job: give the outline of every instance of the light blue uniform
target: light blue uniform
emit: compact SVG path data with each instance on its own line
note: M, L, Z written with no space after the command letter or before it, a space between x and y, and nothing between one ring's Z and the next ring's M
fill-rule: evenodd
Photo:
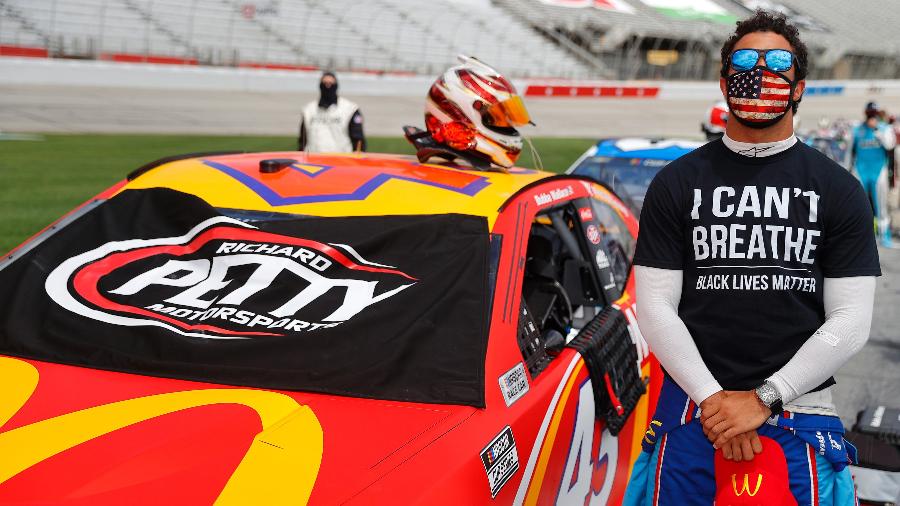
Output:
M888 191L887 170L888 160L883 139L892 134L887 125L879 124L874 130L864 123L857 126L853 132L853 151L855 155L853 166L853 173L859 179L867 194L873 207L873 213L877 221L879 235L882 241L889 243L891 239L890 224L887 202Z

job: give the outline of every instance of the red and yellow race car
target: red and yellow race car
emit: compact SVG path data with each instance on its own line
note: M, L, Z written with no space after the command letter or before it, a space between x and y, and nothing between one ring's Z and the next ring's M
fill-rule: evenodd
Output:
M0 259L0 504L50 504L619 504L662 381L661 371L636 326L631 266L638 221L614 194L590 180L523 169L488 173L391 154L319 155L282 152L247 154L199 154L149 163Z

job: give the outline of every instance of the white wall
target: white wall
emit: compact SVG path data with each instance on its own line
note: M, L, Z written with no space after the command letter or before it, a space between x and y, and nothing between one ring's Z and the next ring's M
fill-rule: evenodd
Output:
M36 85L101 86L125 88L266 92L312 92L318 89L319 72L287 71L260 69L192 66L29 58L0 57L0 85ZM435 78L431 76L404 76L343 73L339 77L342 92L350 95L371 96L422 97ZM656 99L688 99L715 100L720 96L717 82L656 81L649 82L577 81L552 81L552 85L658 86L660 91ZM843 86L843 96L861 96L881 95L891 97L900 96L900 81L810 81L807 86ZM517 80L514 84L523 92L528 84L540 84L540 81ZM594 100L588 97L573 100Z

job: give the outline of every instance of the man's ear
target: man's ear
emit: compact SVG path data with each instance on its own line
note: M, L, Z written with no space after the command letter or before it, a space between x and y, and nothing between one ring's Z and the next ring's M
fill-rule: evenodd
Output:
M719 82L720 86L720 90L722 94L723 98L727 100L726 85L727 87L726 79L720 77L720 81Z
M802 96L805 90L805 83L806 85L805 79L797 82L796 86L795 86L793 98L794 102L799 102L802 98Z

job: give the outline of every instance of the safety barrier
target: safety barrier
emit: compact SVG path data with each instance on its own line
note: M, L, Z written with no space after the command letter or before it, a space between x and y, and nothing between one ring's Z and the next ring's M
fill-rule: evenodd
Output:
M170 61L164 58L131 58L128 54L109 55L108 60L72 60L47 58L45 53L0 45L0 85L42 85L97 86L135 88L270 92L289 92L316 89L320 72L310 67L271 65L247 62L237 67L213 67L196 65L195 61ZM547 79L537 80L514 80L516 86L529 99L547 100L562 99L585 100L625 99L640 100L694 99L713 100L721 96L718 81L574 81ZM422 96L434 80L434 76L363 71L345 72L340 75L342 90L350 94L366 96ZM858 80L854 81L808 81L806 94L807 98L847 96L851 97L900 96L900 80Z

